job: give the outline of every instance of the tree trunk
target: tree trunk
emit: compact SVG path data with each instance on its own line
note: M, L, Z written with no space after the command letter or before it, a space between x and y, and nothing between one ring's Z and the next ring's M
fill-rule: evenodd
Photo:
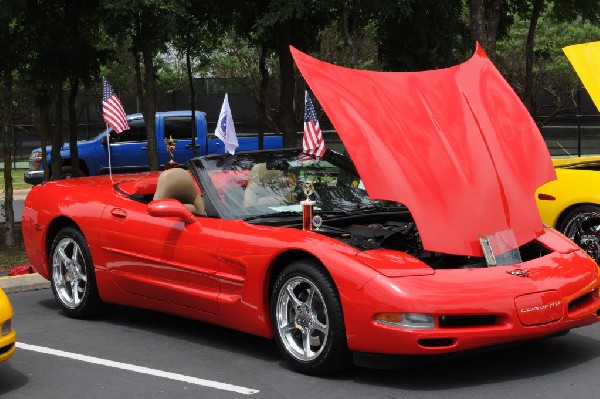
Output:
M526 45L526 57L525 80L525 84L523 96L523 100L524 104L531 114L533 115L535 110L533 73L534 55L534 42L537 23L544 7L544 0L534 0L530 21Z
M133 50L133 54L135 66L136 93L137 97L137 105L136 112L142 112L145 108L145 104L144 100L142 78L140 53L135 47Z
M44 181L48 181L50 178L50 169L47 160L47 155L48 137L50 137L51 124L50 111L50 100L46 88L38 89L38 93L36 96L36 106L39 110L41 120L36 119L36 129L40 137L42 153L42 167L44 171Z
M71 78L69 95L68 100L69 134L71 168L72 176L77 177L84 175L83 174L79 166L79 160L77 143L78 139L78 128L77 119L76 102L79 86L79 82L77 78Z
M191 121L192 140L191 141L193 156L195 157L199 154L196 147L197 127L195 112L195 92L192 69L191 58L191 39L189 33L186 39L186 62L187 72L190 90L190 99ZM208 143L205 143L207 147L206 151L208 154Z
M344 2L343 9L343 30L347 46L350 50L351 54L351 68L357 68L358 62L358 58L356 41L355 36L356 31L353 28L351 33L349 25L350 11L348 2Z
M156 97L155 74L153 62L153 55L146 50L142 54L144 60L145 80L145 89L146 93L145 100L145 109L146 111L144 116L148 141L148 157L150 170L155 171L159 170L159 165L156 135L156 123L155 119L157 110Z
M3 127L3 150L4 172L4 179L5 183L4 194L4 221L5 219L4 227L5 231L4 238L4 246L13 246L15 243L15 233L14 224L15 222L13 204L12 164L12 159L11 154L12 150L10 129L8 123L5 123Z
M280 99L279 108L280 124L282 128L284 147L298 147L297 129L294 114L294 98L295 84L293 64L293 60L289 48L291 41L291 28L289 22L277 24L278 36L278 45L280 76Z
M264 42L261 47L261 52L259 62L259 69L261 77L259 90L258 109L258 149L260 150L264 149L264 128L266 124L266 93L268 85L269 74L266 67L267 47Z
M470 10L470 27L472 38L478 42L483 48L491 60L494 61L496 54L496 43L498 35L498 31L501 11L502 7L502 0L469 0Z
M52 129L51 140L51 172L50 176L52 180L57 180L61 178L62 162L62 158L60 152L63 143L62 130L62 102L63 98L62 91L62 82L59 82L56 87L54 114L54 129Z
M4 238L4 246L13 246L15 243L15 234L13 202L12 162L12 143L9 125L12 119L12 71L4 71L4 92L0 101L4 102L3 107L5 113L2 124L4 175L5 188L4 191L4 216L5 220L4 227L5 231Z

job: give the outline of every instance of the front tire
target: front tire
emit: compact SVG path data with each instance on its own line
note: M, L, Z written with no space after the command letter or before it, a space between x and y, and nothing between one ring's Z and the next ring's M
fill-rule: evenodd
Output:
M561 232L584 250L595 262L600 262L600 206L589 204L579 206L568 212L563 219L558 227Z
M292 263L283 270L276 280L272 291L270 307L274 332L279 349L296 370L310 375L324 375L339 371L351 365L350 353L347 347L346 335L341 304L337 290L331 278L317 262L310 260L301 260Z
M91 255L86 239L78 229L71 227L67 227L60 230L55 237L52 244L49 259L51 268L50 273L52 290L57 302L66 315L73 318L88 318L97 316L103 313L107 308L99 297Z

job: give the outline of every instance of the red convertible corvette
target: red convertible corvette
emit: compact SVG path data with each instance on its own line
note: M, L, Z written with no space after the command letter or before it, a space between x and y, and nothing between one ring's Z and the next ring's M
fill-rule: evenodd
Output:
M186 167L158 173L81 178L56 181L34 187L25 201L22 226L28 257L38 272L50 280L56 300L68 317L98 316L112 304L124 304L176 314L275 339L285 358L300 372L325 375L353 363L370 365L391 355L427 355L444 354L557 335L600 320L600 269L582 250L558 232L542 225L533 195L537 187L555 176L547 149L524 107L481 50L465 63L452 68L418 73L382 73L352 70L327 64L292 49L297 65L331 119L351 156L327 151L322 159L304 161L298 149L204 156L190 161ZM313 202L312 216L306 206L307 199Z

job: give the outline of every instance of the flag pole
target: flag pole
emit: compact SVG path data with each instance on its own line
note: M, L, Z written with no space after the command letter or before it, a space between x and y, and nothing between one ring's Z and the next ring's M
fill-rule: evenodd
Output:
M111 159L110 140L110 133L108 124L106 124L107 133L106 138L108 153L108 158L109 176L112 183L112 170Z

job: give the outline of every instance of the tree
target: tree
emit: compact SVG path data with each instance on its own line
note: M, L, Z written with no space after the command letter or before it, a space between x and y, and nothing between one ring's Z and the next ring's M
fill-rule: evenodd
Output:
M388 5L377 10L378 20L377 38L379 50L379 56L384 69L394 71L410 71L431 69L451 66L463 59L466 52L472 52L473 44L467 37L467 25L463 15L464 10L462 0L452 0L441 2L433 0L425 0L416 2L404 1L392 2Z
M293 45L305 51L309 51L317 48L319 30L324 26L331 10L327 8L328 4L314 0L307 1L299 0L269 0L254 3L250 2L245 3L242 10L246 11L253 7L256 11L248 21L253 21L254 32L246 31L246 37L259 45L262 54L266 57L266 49L272 49L277 53L280 79L279 84L279 124L284 137L284 145L288 147L295 147L297 143L298 124L295 115L295 100L298 96L296 90L296 84L294 66L289 46Z
M45 180L61 178L62 161L60 150L63 141L62 136L62 92L67 73L63 61L68 58L64 44L68 36L65 27L65 2L57 0L53 1L39 2L31 0L26 2L23 23L23 34L26 42L24 48L27 55L28 69L24 77L35 92L35 104L40 116L37 123L42 143L42 155L45 173ZM46 148L48 137L52 146L52 160L51 171L46 164ZM54 116L50 114L54 106Z
M150 170L159 170L157 145L155 131L155 119L157 108L157 82L155 60L159 52L167 50L167 44L173 36L174 28L178 22L176 16L181 14L180 10L181 2L174 0L104 0L103 5L104 23L109 34L116 38L117 42L121 45L131 43L131 51L136 62L137 81L141 83L137 91L141 93L140 99L143 99L144 113L148 143L148 157Z
M215 48L217 41L216 36L223 33L223 24L220 23L220 17L216 11L222 9L212 2L208 1L197 2L188 0L183 0L181 9L177 10L179 14L176 18L180 21L176 26L173 43L176 50L185 55L186 72L190 94L190 104L191 116L190 120L192 133L192 146L194 155L197 155L197 143L195 142L197 134L197 127L195 115L196 108L196 96L194 84L194 79L195 73L192 58L198 63L200 67L208 60L208 54ZM208 149L208 143L203 143Z
M505 35L513 21L513 17L510 11L511 7L511 2L520 3L528 0L468 0L469 14L469 23L472 40L478 41L493 62L496 58L496 44L499 39Z
M70 159L71 176L76 177L85 174L80 169L77 143L78 139L78 123L76 101L81 83L88 87L99 75L99 65L104 59L104 52L99 48L98 43L100 39L97 33L99 28L98 5L95 1L83 2L76 0L68 0L66 4L64 15L66 31L65 43L67 60L66 64L69 93L67 98L70 153Z
M15 243L15 224L13 206L12 161L12 145L10 124L13 119L13 111L14 107L13 98L14 75L17 71L21 53L20 31L23 11L21 1L5 1L0 16L0 46L3 50L3 55L0 59L0 127L2 135L5 189L4 207L5 224L4 245L12 247Z
M597 40L600 35L600 27L595 23L581 17L577 17L573 20L564 20L573 15L572 11L559 17L554 7L560 3L556 1L549 4L539 17L537 24L535 44L533 50L531 74L532 82L530 86L531 94L526 94L525 48L530 30L530 21L517 13L514 24L510 29L509 34L498 42L498 66L511 85L522 98L529 96L533 99L548 95L553 101L554 105L553 110L541 124L545 124L557 115L565 111L575 109L577 105L577 98L573 95L581 86L581 82L561 49L569 45ZM534 115L538 115L543 105L532 101L530 111ZM588 12L587 16L595 14Z

